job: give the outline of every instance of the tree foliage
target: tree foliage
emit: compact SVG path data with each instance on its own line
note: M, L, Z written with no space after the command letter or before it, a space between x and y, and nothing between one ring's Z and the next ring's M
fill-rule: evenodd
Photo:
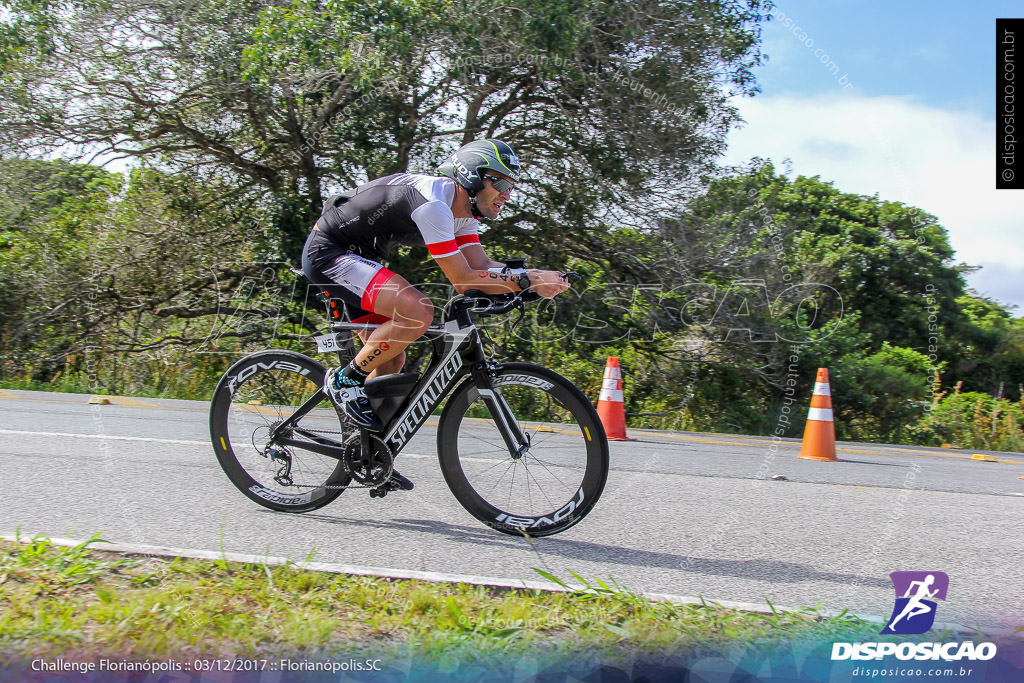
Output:
M764 279L776 292L791 282L815 283L833 288L840 295L843 311L859 311L859 330L868 335L875 350L885 341L928 354L929 309L934 309L943 335L951 340L965 320L956 299L964 294L963 266L955 265L947 231L930 215L916 207L843 192L817 177L791 180L776 173L773 164L755 161L747 171L713 182L706 195L695 203L693 211L702 221L731 236L731 242L721 248L727 258L739 258L737 273ZM948 358L952 348L948 343L942 347Z
M513 7L476 0L140 0L6 0L0 13L0 282L0 373L45 382L67 372L98 374L110 389L160 386L172 373L192 373L190 388L204 387L222 362L193 363L192 350L235 352L245 344L291 343L304 333L304 298L280 263L293 262L325 195L391 171L429 172L459 144L485 135L502 137L518 149L526 172L501 218L487 226L484 240L492 256L528 255L532 265L576 269L585 280L513 329L495 322L488 330L499 356L531 359L557 368L595 395L605 357L618 354L630 384L626 405L634 425L796 435L800 426L778 421L798 390L805 395L819 365L833 369L839 430L844 438L925 441L955 437L970 443L1017 444L1016 401L1024 383L1024 325L996 303L967 290L944 227L919 208L841 191L818 177L789 179L762 160L722 172L714 165L737 115L728 97L758 92L750 70L760 62L759 30L771 3L754 0L519 0ZM396 252L389 265L415 283L438 283L440 276L423 248ZM39 158L105 159L132 158L135 169L122 176L88 165ZM946 390L952 381L994 397L979 408L991 424L966 411L975 394ZM930 385L937 371L947 386Z
M758 31L768 3L708 0L671 1L523 0L514 6L475 0L327 0L194 2L190 0L66 0L46 3L21 0L5 27L19 36L35 28L39 41L22 40L4 50L2 149L21 153L72 149L144 158L169 169L273 194L288 255L292 257L321 205L324 190L400 170L430 171L457 144L484 135L499 135L516 147L530 171L513 209L494 229L504 238L557 260L603 252L603 234L621 224L645 225L651 215L676 207L681 187L695 186L701 172L709 169L736 114L725 91L754 92L751 68L759 62ZM552 224L567 238L541 248Z
M233 213L212 208L206 196L210 185L198 186L181 176L169 177L153 170L137 170L125 178L93 166L54 162L0 160L0 279L5 295L0 304L2 316L2 372L6 377L28 373L38 381L48 381L57 371L112 375L85 364L99 362L124 365L133 354L158 363L172 347L194 348L227 339L236 345L247 338L267 336L255 322L240 329L238 320L266 321L280 312L266 309L266 301L253 296L243 301L222 298L222 291L237 291L244 281L260 277L256 266L277 254L273 234L261 235L259 218L240 209Z

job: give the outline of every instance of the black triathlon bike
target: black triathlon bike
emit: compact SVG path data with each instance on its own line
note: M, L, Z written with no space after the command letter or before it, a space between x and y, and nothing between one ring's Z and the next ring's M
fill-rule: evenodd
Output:
M568 380L547 368L520 362L497 363L490 360L473 317L497 316L524 309L524 302L539 298L533 292L493 295L475 291L451 299L443 311L440 324L432 325L419 341L431 344L430 357L422 372L393 374L366 381L365 393L385 427L380 433L361 429L341 417L323 391L326 366L305 355L287 350L264 350L237 360L222 377L211 400L210 429L215 454L231 482L254 502L276 511L307 512L326 506L348 488L366 488L376 498L397 487L391 477L394 460L422 425L436 418L438 462L445 481L459 503L478 520L496 530L513 535L545 536L565 531L589 513L603 492L609 467L609 449L605 431L590 400ZM328 333L315 336L319 352L337 352L342 365L355 354L354 333L376 326L339 320L340 303L324 291L330 325Z

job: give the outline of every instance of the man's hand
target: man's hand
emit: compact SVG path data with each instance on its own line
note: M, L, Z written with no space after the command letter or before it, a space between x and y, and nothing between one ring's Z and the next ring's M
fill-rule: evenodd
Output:
M527 273L531 283L530 289L536 291L540 296L550 299L569 288L569 283L560 272L556 271L534 270L529 270Z

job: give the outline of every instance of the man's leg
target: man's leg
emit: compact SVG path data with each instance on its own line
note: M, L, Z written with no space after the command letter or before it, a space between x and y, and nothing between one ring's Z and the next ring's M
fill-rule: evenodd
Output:
M433 305L424 295L406 281L402 276L394 274L380 288L373 302L372 312L390 319L370 332L360 334L364 344L353 360L353 365L365 373L380 376L400 371L405 361L405 348L424 333L433 320Z
M324 386L333 400L351 421L365 428L377 431L384 427L374 413L363 388L366 381L371 375L378 376L398 371L404 363L404 350L411 342L420 337L433 320L433 305L402 277L382 268L362 298L363 310L368 310L388 320L368 333L360 335L365 344L346 367L329 372Z
M399 355L389 361L379 362L375 364L375 368L368 374L367 380L391 374L400 373L405 364L406 358L406 351L402 351ZM359 332L359 336L365 345L370 332Z
M372 312L390 319L372 331L359 333L364 344L353 360L342 372L342 382L363 382L374 377L399 372L405 364L405 349L409 343L419 338L431 323L433 318L433 304L400 276L395 273L374 293L376 297L372 301ZM394 468L385 490L412 490L415 484ZM367 401L363 412L370 409Z

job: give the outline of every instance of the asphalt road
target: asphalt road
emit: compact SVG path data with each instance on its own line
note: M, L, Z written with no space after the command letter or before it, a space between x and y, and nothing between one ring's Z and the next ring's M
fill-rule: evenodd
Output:
M0 533L85 539L97 532L116 542L291 557L363 566L440 572L536 581L539 566L567 579L569 570L641 591L793 607L821 605L826 609L887 617L893 606L892 571L941 570L951 577L947 601L939 606L937 621L1002 628L1024 625L1024 533L1024 454L994 454L998 462L975 461L971 452L864 444L840 444L838 463L798 460L799 442L727 435L633 431L636 441L611 443L612 470L602 499L587 519L563 534L531 542L496 533L469 516L447 490L435 461L434 428L428 423L398 460L402 472L416 482L416 490L371 500L365 491L348 491L326 508L304 515L279 514L255 505L234 488L219 468L208 441L206 403L117 397L112 405L87 405L88 396L0 390L0 425L3 495L0 499Z

